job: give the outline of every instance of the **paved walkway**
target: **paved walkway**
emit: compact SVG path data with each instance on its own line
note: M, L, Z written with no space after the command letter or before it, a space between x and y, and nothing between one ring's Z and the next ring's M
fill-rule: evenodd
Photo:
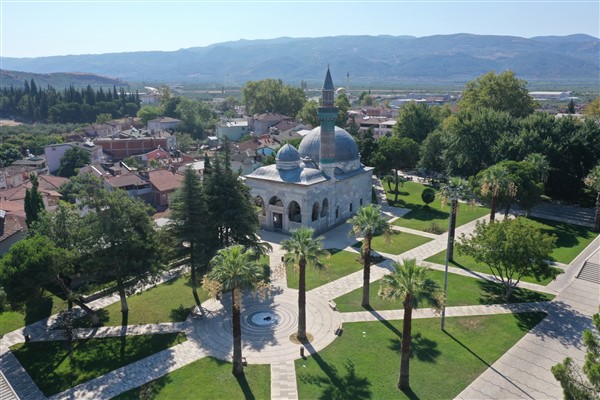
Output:
M545 310L550 315L518 343L460 395L461 398L484 398L484 393L494 398L554 397L560 390L553 378L547 376L549 366L559 362L567 353L579 360L582 355L580 333L583 328L591 325L589 315L597 311L598 285L575 279L578 269L600 244L598 238L556 280L546 287L522 282L522 287L560 295L552 302L479 306L447 307L446 316L490 315ZM227 360L231 360L231 320L229 314L231 298L225 295L220 301L211 300L203 303L204 319L189 318L185 322L122 327L107 327L76 330L76 336L82 338L177 332L185 332L188 341L84 383L52 397L52 399L107 399L153 380L206 356ZM300 357L300 346L291 342L288 337L296 331L297 291L287 288L286 271L281 262L284 253L279 243L289 236L262 231L261 236L273 246L270 261L272 272L272 284L269 297L262 298L245 295L242 314L243 354L250 364L271 364L271 399L298 399L294 360ZM337 338L336 331L345 322L369 321L383 319L403 319L403 310L339 313L328 307L328 301L362 286L362 270L307 292L307 328L316 338L306 350L307 355L324 348ZM42 394L8 349L12 345L23 341L23 334L30 334L33 340L62 340L62 332L47 330L56 321L54 316L4 336L0 344L0 364L8 380L22 399L45 399ZM381 254L389 259L371 268L371 279L376 280L389 273L391 260L399 261L404 258L424 259L446 249L446 235L428 235L402 228L398 230L428 236L434 240L400 255ZM352 245L358 240L349 234L350 226L344 224L325 234L324 247L359 252ZM118 296L108 296L93 303L94 308L103 307L118 300ZM414 318L434 318L432 310L421 309L414 312ZM473 232L476 221L457 228L457 234ZM265 324L264 312L272 312L278 320L276 325ZM449 272L469 276L474 273L450 266ZM429 264L433 269L444 269L443 265ZM476 273L480 278L493 279L489 275ZM171 279L175 276L165 276L164 280Z

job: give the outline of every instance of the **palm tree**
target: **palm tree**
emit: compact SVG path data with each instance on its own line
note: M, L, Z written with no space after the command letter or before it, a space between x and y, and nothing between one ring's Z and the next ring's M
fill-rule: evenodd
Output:
M547 183L548 177L550 170L550 164L545 156L539 153L531 153L525 157L524 161L529 163L533 165L539 176L540 181L545 184Z
M212 269L205 280L205 286L215 297L223 292L231 291L232 299L233 353L233 374L238 375L243 373L242 351L241 312L241 289L255 288L262 279L262 269L256 260L252 251L248 251L242 245L235 245L219 250L211 261Z
M596 232L600 232L600 164L596 165L589 173L584 180L585 184L597 192L596 202L595 219L594 229Z
M355 216L348 221L352 226L352 231L354 235L364 237L363 244L361 249L363 265L363 290L362 307L369 307L370 301L370 276L371 254L371 245L373 236L385 233L389 233L389 222L382 216L380 206L370 204L360 208L357 212Z
M313 238L313 229L303 227L291 231L291 239L284 240L281 244L282 248L287 252L284 259L287 265L291 264L297 267L299 272L299 288L298 307L299 309L297 339L301 341L307 340L306 325L306 266L309 265L322 270L325 266L322 262L322 257L330 256L328 252L321 247L323 237Z
M404 259L402 265L394 261L393 266L394 270L391 274L384 276L382 285L379 292L380 297L392 300L393 299L401 298L403 302L404 314L402 335L401 356L400 372L397 387L402 390L409 388L409 366L411 339L412 319L412 313L413 309L418 307L422 302L426 302L434 308L438 310L441 306L441 294L439 286L435 281L427 277L427 271L424 267L418 266L415 259Z
M441 187L439 194L444 204L450 201L451 206L448 235L447 257L449 261L453 261L453 254L455 237L456 223L456 219L458 210L459 202L458 203L459 198L464 198L463 199L471 197L471 193L468 184L465 180L458 178L451 178L448 184Z
M498 200L501 195L505 195L509 197L514 197L516 194L516 186L514 182L512 182L509 172L505 168L495 165L481 172L480 188L482 196L492 196L491 203L490 221L494 221L498 203Z

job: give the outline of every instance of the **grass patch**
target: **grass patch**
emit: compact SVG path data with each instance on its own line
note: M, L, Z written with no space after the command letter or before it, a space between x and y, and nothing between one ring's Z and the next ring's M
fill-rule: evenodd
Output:
M342 277L362 269L362 265L359 254L335 249L328 249L332 256L327 260L324 260L329 267L327 270L316 270L315 268L307 267L306 278L306 286L307 290L311 290L315 288L338 279ZM293 265L286 266L288 288L298 289L299 281L299 273Z
M142 398L165 399L205 399L209 400L218 399L270 399L270 365L250 365L244 368L244 375L237 379L231 372L232 364L227 362L208 357L194 362L170 373L139 388L133 389L114 398L118 400L137 400Z
M491 274L490 268L486 265L482 263L477 263L471 256L465 255L460 255L455 249L454 256L454 261L449 262L449 265L463 269L487 274ZM543 285L545 286L554 280L556 276L564 272L560 269L555 267L550 267L551 276L539 279L532 276L523 276L520 281ZM445 250L430 257L425 260L434 263L445 265L446 253Z
M398 255L417 247L428 242L433 240L433 239L422 236L410 234L405 232L394 231L389 238L389 242L383 235L379 236L375 236L372 240L372 249L375 251L389 254ZM353 245L354 248L360 249L362 245L362 240Z
M170 280L140 293L127 297L129 309L127 324L132 325L184 321L189 314L191 308L195 303L193 296L188 274ZM107 326L117 326L123 324L120 301L97 311L102 323ZM91 326L91 320L88 316L76 321L78 327ZM208 293L200 288L198 293L202 302L210 297Z
M553 234L557 236L556 246L551 255L552 259L560 263L567 264L571 263L577 256L582 251L595 239L598 234L594 232L592 228L570 224L562 222L530 217L526 219L530 224L540 229L544 233L549 234Z
M402 217L396 220L393 224L399 226L424 231L434 223L440 227L442 232L446 232L448 226L450 209L450 205L442 205L441 201L437 199L427 207L426 207L421 198L421 195L424 189L429 186L414 182L405 182L403 186L399 188L398 202L393 202L394 194L391 189L387 187L386 196L390 205L405 208L411 209L411 211ZM464 203L460 205L456 223L457 227L472 221L485 215L490 213L490 208L470 206Z
M183 333L169 334L130 336L111 338L99 338L77 341L74 347L73 360L69 358L63 341L33 342L18 344L10 348L13 353L43 393L48 396L61 392L77 385L144 358L187 340Z
M305 360L296 360L299 398L312 399L322 398L369 399L447 399L455 397L544 317L544 313L528 313L523 314L448 318L446 322L446 333L439 329L439 319L414 320L412 327L412 353L410 371L411 393L403 393L396 388L399 371L402 321L361 322L344 324L344 334L325 349ZM489 344L493 337L493 345Z
M45 291L41 296L25 305L22 310L8 310L0 313L0 336L48 317L61 311L67 309L67 302L50 292Z
M507 301L503 296L503 286L499 283L448 273L448 291L447 306L479 305L509 303L516 303L546 301L551 301L555 296L520 288L516 288L512 296ZM403 309L402 299L391 301L381 298L377 295L382 281L378 280L370 283L370 304L372 309L380 310ZM361 305L362 299L362 287L335 299L337 307L340 312L366 311ZM443 288L444 271L428 270L428 276L435 280Z

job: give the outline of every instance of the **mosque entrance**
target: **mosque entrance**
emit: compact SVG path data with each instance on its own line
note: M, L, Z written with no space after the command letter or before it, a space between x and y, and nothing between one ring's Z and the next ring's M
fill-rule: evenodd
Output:
M273 213L273 228L276 230L281 230L283 226L283 214L279 213Z

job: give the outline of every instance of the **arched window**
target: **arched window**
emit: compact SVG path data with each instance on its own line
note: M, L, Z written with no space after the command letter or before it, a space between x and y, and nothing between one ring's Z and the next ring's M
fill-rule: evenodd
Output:
M349 206L349 212L351 213L353 210L353 203L351 202Z
M319 202L315 202L313 206L312 213L312 221L317 221L319 217L320 207Z
M364 205L363 204L363 200L361 197L360 202L360 206Z
M279 207L283 207L283 203L281 199L276 196L274 196L269 200L269 204L272 205L274 205Z
M329 211L329 203L327 198L326 197L323 201L321 210L320 215L321 217L325 217L328 215Z
M302 221L301 213L301 209L299 205L296 201L291 201L288 207L288 212L289 220L292 222L296 222L301 223Z
M257 196L254 198L255 206L257 207L257 211L260 211L261 216L262 215L266 215L266 212L264 202L261 196Z
M338 217L339 219L339 206L336 206L335 215L336 220Z

